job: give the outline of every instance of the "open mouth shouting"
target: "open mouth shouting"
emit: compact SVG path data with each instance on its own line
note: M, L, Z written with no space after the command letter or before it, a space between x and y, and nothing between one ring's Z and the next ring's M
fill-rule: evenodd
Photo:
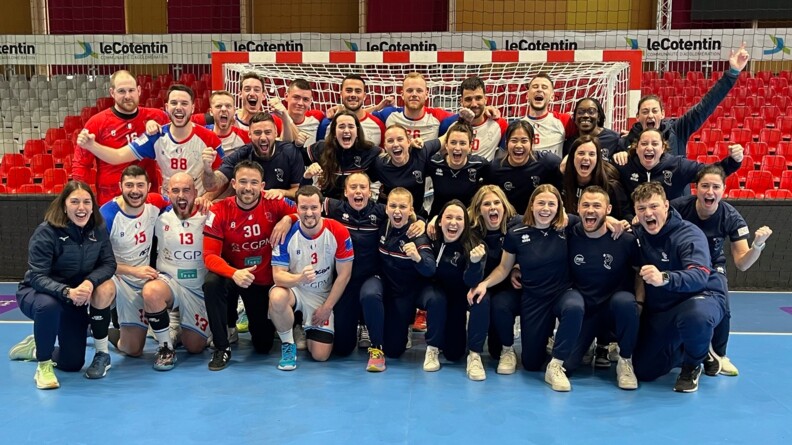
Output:
M252 93L245 96L245 106L248 111L254 112L259 110L259 106L260 100L259 95Z
M491 228L495 228L500 225L502 216L500 210L496 209L491 209L486 215L488 226Z

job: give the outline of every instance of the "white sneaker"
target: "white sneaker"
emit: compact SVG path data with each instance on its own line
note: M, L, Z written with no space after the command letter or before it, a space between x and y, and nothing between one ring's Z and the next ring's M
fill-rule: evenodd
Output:
M439 353L439 349L435 347L431 346L427 346L424 363L423 366L423 370L427 372L434 372L440 370Z
M634 372L631 359L626 359L619 357L616 368L617 376L617 380L619 388L627 390L635 390L638 386L638 382Z
M293 327L293 334L297 350L307 350L307 344L305 332L301 324Z
M513 347L503 347L499 360L496 373L497 372L498 374L509 375L516 373L516 368L517 358Z
M562 366L562 362L555 359L551 360L546 369L545 380L550 385L553 390L561 392L566 392L571 390L571 385L565 373L565 370Z
M727 376L738 376L739 372L735 365L730 361L728 357L724 356L721 359L721 367L720 374Z
M515 340L520 338L521 332L520 318L521 317L517 316L513 327L513 336Z
M406 344L405 348L407 349L411 349L412 347L412 329L408 327L407 341Z
M467 358L467 364L466 371L468 378L474 381L482 381L486 379L486 373L481 360L480 354L471 351Z
M228 330L228 340L230 344L234 344L238 343L239 339L239 336L238 331L236 327L229 327Z

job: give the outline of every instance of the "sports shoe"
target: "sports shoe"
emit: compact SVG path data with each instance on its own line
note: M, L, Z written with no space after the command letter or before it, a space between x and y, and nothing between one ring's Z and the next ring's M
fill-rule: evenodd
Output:
M35 382L38 389L55 389L59 388L59 383L54 372L54 363L50 360L39 362L34 377Z
M513 335L515 340L520 338L521 332L520 318L518 315L515 319L515 322L513 328Z
M358 347L361 349L366 349L370 348L372 344L370 339L368 330L365 325L359 325L358 330Z
M728 357L724 356L721 359L721 369L720 374L727 376L738 376L739 374L738 370L729 359Z
M549 338L548 336L548 341L546 347L546 354L552 356L552 352L554 348L554 340L555 342L554 336L550 336Z
M500 356L496 372L499 374L508 375L516 373L516 368L517 358L513 347L503 347Z
M159 347L155 355L155 360L153 365L153 369L159 371L168 371L174 368L177 360L176 354L174 350L169 347L167 341L164 345Z
M98 379L103 378L111 367L111 358L108 353L97 351L95 354L91 363L84 374L87 379Z
M674 387L674 391L688 393L697 391L698 387L699 378L702 371L702 366L700 365L693 367L687 365L683 365L680 374L677 379Z
M717 355L714 351L711 346L708 353L703 363L703 370L705 375L713 377L718 375L722 371L722 366L721 357Z
M620 357L617 363L616 370L618 387L622 389L629 390L637 389L638 385L637 378L634 373L631 359L625 359Z
M219 350L215 350L209 363L208 367L210 371L219 371L225 369L229 364L231 356L231 352L230 347L229 349Z
M371 347L367 349L369 353L369 358L366 370L369 372L382 372L386 370L385 358L384 354L382 350L378 348Z
M582 357L581 362L582 365L590 367L593 366L594 359L595 353L596 348L594 342L586 351ZM547 353L550 355L550 352Z
M297 350L306 350L307 346L306 335L302 325L296 325L293 329L293 336Z
M297 365L296 355L297 351L296 345L293 343L283 343L281 348L282 350L282 356L280 360L278 365L278 369L286 371L290 371L296 369Z
M565 369L562 367L562 363L555 360L551 360L546 369L545 378L546 383L550 384L551 388L556 391L563 392L571 391L571 385L565 373Z
M467 360L466 372L469 379L475 381L482 381L486 379L486 373L481 360L480 354L471 351L468 355Z
M246 313L244 310L238 315L238 319L236 325L237 331L240 333L245 333L249 332L249 321Z
M424 363L423 364L423 370L427 372L434 372L440 370L439 353L439 349L431 346L427 346Z
M618 345L619 344L615 342L608 344L608 359L612 362L618 362L619 358L620 358L620 349Z
M600 369L609 369L611 365L608 355L608 348L605 346L601 346L597 345L595 351L594 363L594 367Z
M238 331L236 327L229 327L228 330L228 340L230 344L234 344L238 343L239 339Z
M421 310L417 310L414 322L412 326L414 331L425 332L427 328L426 315L426 311Z
M411 349L413 345L412 342L412 328L408 327L407 339L405 349Z
M23 339L22 341L12 347L9 351L9 356L10 360L19 360L30 361L35 360L35 356L36 348L34 335L31 334Z

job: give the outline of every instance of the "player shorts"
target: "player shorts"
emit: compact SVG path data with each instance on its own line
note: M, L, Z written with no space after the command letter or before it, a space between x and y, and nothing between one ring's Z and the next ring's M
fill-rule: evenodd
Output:
M112 280L116 288L115 303L118 314L119 322L122 327L138 327L142 329L148 329L148 323L145 317L144 305L142 295L142 288L132 284L117 275L113 275Z
M323 325L319 326L311 325L311 321L314 311L324 303L327 299L327 294L321 294L308 291L300 287L296 287L289 289L294 293L296 301L294 311L302 311L303 315L303 327L306 332L306 336L310 338L311 336L309 331L314 330L334 334L334 315L331 310L329 319Z
M208 318L202 289L194 289L187 287L181 285L178 280L168 274L160 273L158 278L166 283L171 290L174 300L173 309L179 308L180 317L180 324L183 329L187 329L196 333L205 338L209 338L211 333L208 323Z

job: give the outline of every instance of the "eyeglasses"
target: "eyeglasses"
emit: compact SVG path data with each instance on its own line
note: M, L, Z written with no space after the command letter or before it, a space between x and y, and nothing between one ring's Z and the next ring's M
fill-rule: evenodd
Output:
M594 116L598 115L598 111L596 107L592 107L590 108L579 108L576 112L577 115L582 116L588 115L590 116Z

